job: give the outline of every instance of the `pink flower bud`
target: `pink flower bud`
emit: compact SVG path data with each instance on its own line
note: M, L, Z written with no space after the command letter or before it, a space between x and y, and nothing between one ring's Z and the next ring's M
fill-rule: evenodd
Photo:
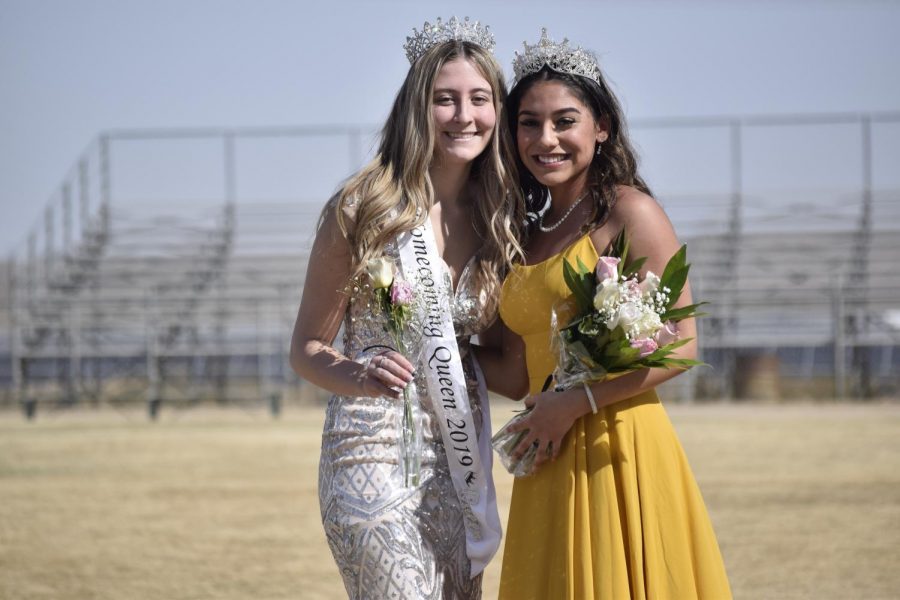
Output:
M655 336L658 346L662 347L672 343L678 339L677 323L670 321L666 321L661 329L658 330Z
M618 278L618 266L620 259L616 257L602 256L599 259L595 268L596 279L600 283L608 279L617 280Z
M658 346L656 341L651 338L642 338L638 339L632 340L630 344L632 348L637 348L640 352L640 357L643 358L651 354L657 350Z
M413 290L411 285L407 281L398 279L395 278L391 287L391 303L398 306L402 306L410 304L413 298Z

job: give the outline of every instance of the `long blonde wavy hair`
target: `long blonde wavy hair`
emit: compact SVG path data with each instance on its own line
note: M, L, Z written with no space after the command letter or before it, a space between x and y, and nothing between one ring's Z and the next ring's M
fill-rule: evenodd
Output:
M473 204L473 224L482 241L472 276L475 290L486 298L490 315L496 310L502 278L513 262L523 256L519 240L524 219L524 206L515 171L515 161L508 125L501 112L506 96L506 88L501 69L490 53L479 46L468 42L450 41L431 48L412 65L397 95L381 134L381 140L376 157L346 183L326 209L334 209L342 232L352 247L351 277L359 276L370 259L380 257L387 242L423 223L434 203L434 192L429 173L435 146L435 130L432 113L434 83L443 64L456 59L468 60L490 84L497 120L488 146L474 161L469 175L476 194Z

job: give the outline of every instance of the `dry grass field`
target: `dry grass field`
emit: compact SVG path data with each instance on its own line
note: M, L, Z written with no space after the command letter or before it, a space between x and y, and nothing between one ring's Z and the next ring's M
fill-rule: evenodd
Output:
M345 596L320 528L316 488L319 435L323 409L288 407L282 419L273 422L263 411L197 409L179 412L164 410L158 423L148 423L141 412L88 411L42 414L35 423L25 423L18 413L0 413L0 596L4 599L161 599L331 599ZM900 404L827 405L676 405L668 408L696 473L715 525L737 599L824 598L900 598ZM511 477L497 470L499 498L504 519L511 486ZM495 598L500 561L496 559L486 576L485 598ZM509 415L505 404L495 411L496 426Z

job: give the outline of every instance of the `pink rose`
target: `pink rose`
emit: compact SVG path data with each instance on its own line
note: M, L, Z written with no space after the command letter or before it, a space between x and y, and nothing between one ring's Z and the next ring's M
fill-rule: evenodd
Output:
M631 347L639 349L640 357L643 358L655 352L658 348L657 342L651 338L642 338L640 339L635 339L631 341Z
M391 289L391 304L401 306L411 304L413 297L413 290L411 285L406 280L394 279Z
M615 257L603 256L599 258L599 259L595 268L596 280L600 283L608 279L618 280L618 266L620 259Z
M661 329L660 328L655 335L657 345L661 347L672 343L678 339L677 323L670 321L666 321L663 325Z

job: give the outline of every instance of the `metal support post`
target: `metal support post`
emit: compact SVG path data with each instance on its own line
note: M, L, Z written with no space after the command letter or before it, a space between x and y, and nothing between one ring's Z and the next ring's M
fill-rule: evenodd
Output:
M235 156L235 138L233 133L229 132L223 136L224 149L223 147L224 165L224 192L226 205L233 205L236 199L236 179Z
M112 194L110 146L110 137L105 134L100 137L100 183L101 205L108 213Z
M82 366L80 340L81 336L80 313L80 307L77 302L70 308L69 319L69 330L68 334L69 342L69 365L67 375L67 394L71 403L78 403L80 392L82 388Z
M51 204L45 210L44 217L45 253L44 260L45 266L44 279L45 285L49 286L50 282L54 259L54 233L53 208Z
M8 302L10 318L10 354L13 391L13 398L24 407L23 381L20 332L19 327L19 293L19 281L17 275L17 260L15 255L11 254L7 265L9 286L8 293Z
M722 326L718 328L720 335L724 336L724 332L737 330L738 313L735 295L738 286L737 269L742 230L743 178L742 123L738 118L729 123L731 164L731 203L728 232L725 250L726 259L725 264L726 275L722 282L728 288L723 298ZM726 381L724 392L725 397L731 400L735 398L738 362L735 348L723 348L723 358Z
M151 303L152 299L150 290L145 290L145 308L146 312L145 335L147 386L146 397L148 416L153 421L157 420L161 403L160 390L160 384L159 361L157 343L158 336L155 324L152 320L151 311Z
M846 352L845 339L846 335L844 301L842 289L837 279L833 279L832 288L832 309L834 380L834 398L842 399L846 397Z
M79 204L79 227L81 234L82 240L90 222L89 173L87 158L83 158L79 161L78 170Z
M34 304L37 280L37 240L36 235L33 231L28 238L28 244L26 264L26 275L27 281L26 286L29 308Z
M72 233L73 223L72 207L71 186L68 182L63 185L62 191L63 235L62 248L64 255L68 255L71 250L73 237Z

